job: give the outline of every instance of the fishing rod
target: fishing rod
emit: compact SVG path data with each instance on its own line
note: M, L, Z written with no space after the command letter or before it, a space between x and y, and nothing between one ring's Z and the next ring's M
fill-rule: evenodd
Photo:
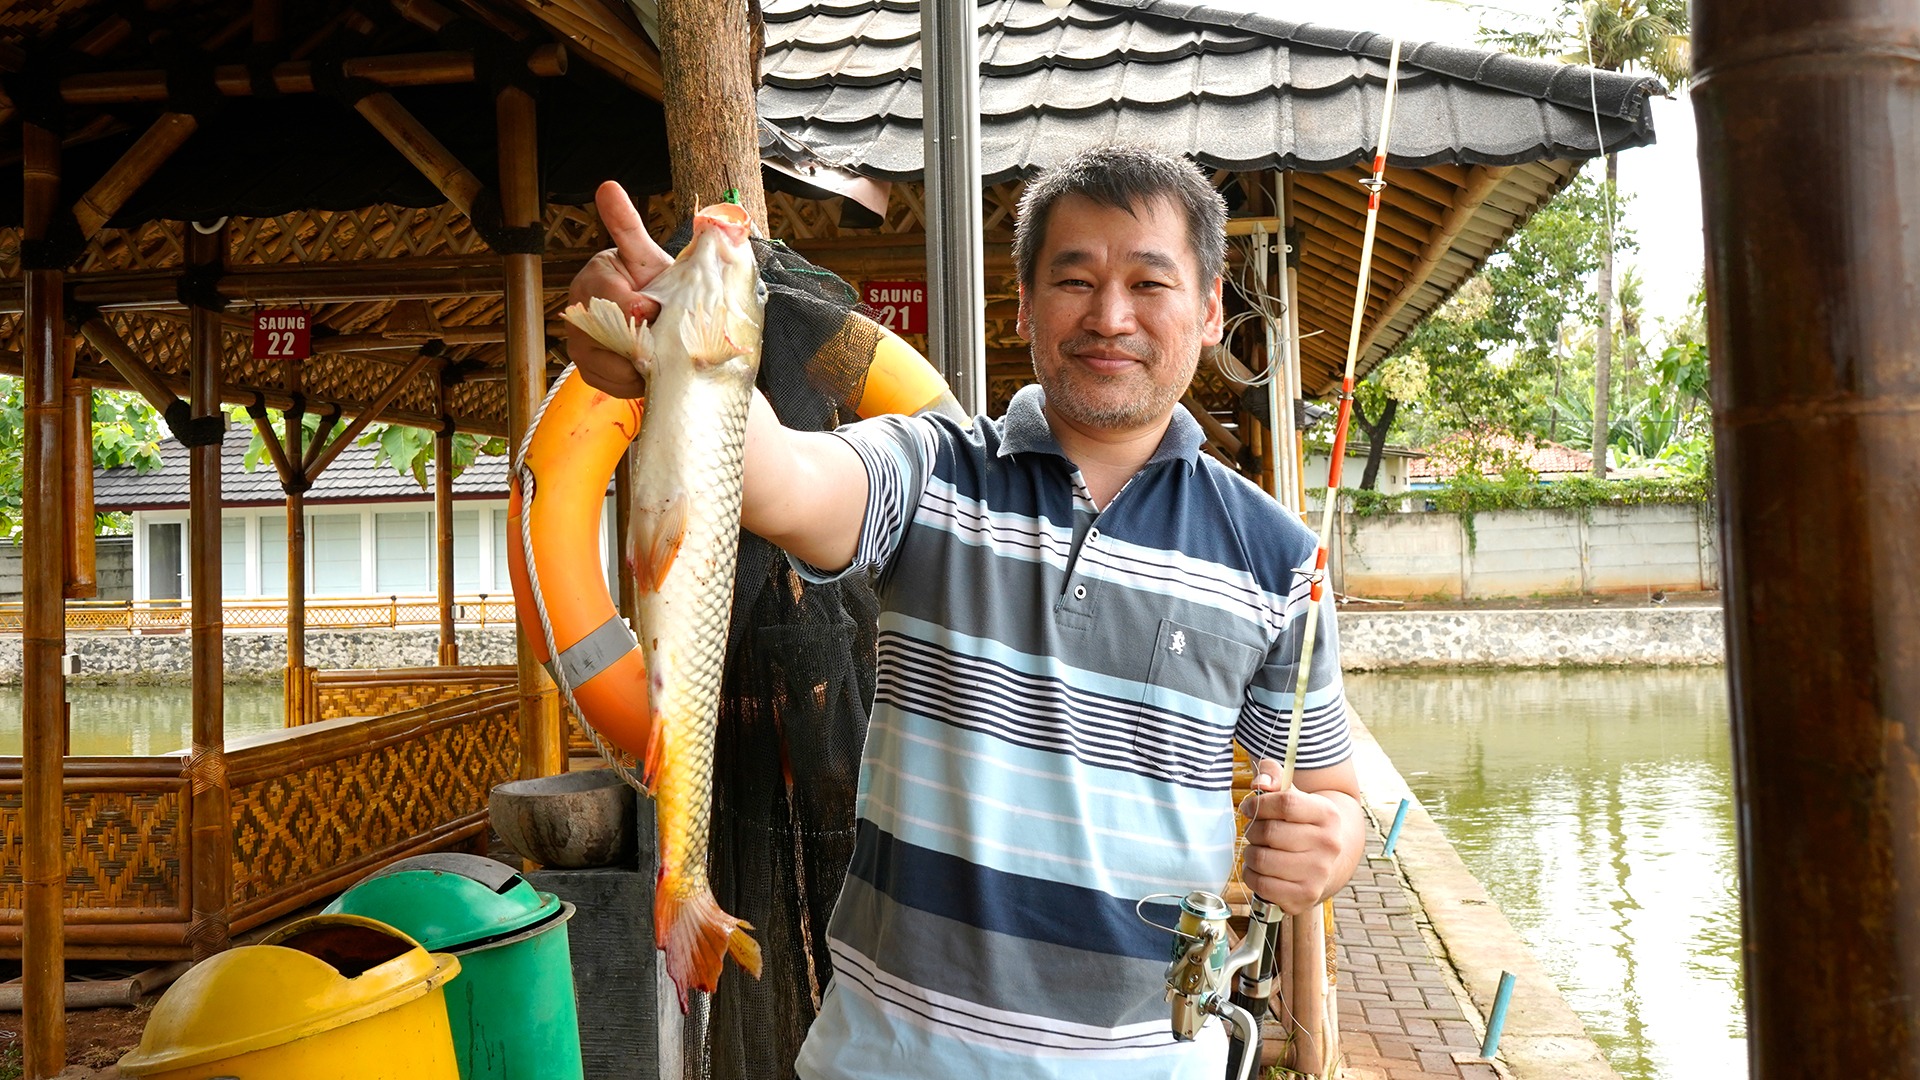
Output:
M1226 942L1227 905L1218 895L1197 890L1181 898L1178 927L1167 927L1176 937L1166 977L1176 1039L1193 1039L1207 1015L1219 1016L1239 1037L1238 1058L1229 1072L1245 1080L1258 1056L1258 1019L1265 1013L1277 973L1276 957L1281 913L1276 905L1250 893L1248 933L1229 955ZM1277 791L1292 787L1324 589L1333 517L1352 408L1354 383L1379 210L1386 185L1385 170L1398 78L1401 42L1392 38L1378 141L1370 178L1359 181L1369 193L1352 318L1325 501L1312 570L1295 570L1309 579L1309 604L1305 613L1297 683Z

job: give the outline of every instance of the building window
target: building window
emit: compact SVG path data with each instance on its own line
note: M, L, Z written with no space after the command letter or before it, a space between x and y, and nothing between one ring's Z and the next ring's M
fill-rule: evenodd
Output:
M178 600L183 598L182 554L183 550L183 525L179 522L149 523L147 530L147 594L151 600Z
M433 544L428 513L415 511L375 513L374 520L376 575L376 591L381 594L421 595L433 592L430 554Z
M286 563L286 522L284 514L259 517L258 544L258 568L261 587L260 594L264 597L285 597L287 593L288 569Z
M480 559L481 512L477 510L456 510L453 515L454 546L455 592L463 594L477 593L488 588L481 578Z
M493 561L494 578L492 592L496 594L506 593L510 595L512 587L508 561L509 557L507 526L508 513L497 509L492 513L494 530Z
M308 541L312 590L315 595L357 595L363 593L360 514L315 514L309 520Z
M222 596L229 598L246 596L246 519L241 517L223 517L221 523L221 568Z

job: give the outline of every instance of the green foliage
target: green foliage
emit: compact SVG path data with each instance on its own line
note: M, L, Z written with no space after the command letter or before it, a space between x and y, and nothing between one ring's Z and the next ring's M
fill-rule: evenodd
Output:
M390 464L402 475L410 475L425 489L429 483L428 469L434 458L435 433L426 429L397 425L371 426L357 441L357 445L377 447L375 465ZM453 438L451 475L456 479L480 454L500 455L507 453L507 440L494 436L483 440L470 434L457 432Z
M1481 41L1491 46L1526 55L1555 57L1569 63L1588 64L1606 70L1645 70L1664 80L1672 90L1682 86L1690 79L1690 24L1687 0L1560 0L1552 16L1543 18L1492 5L1469 4L1481 16Z
M96 468L132 467L141 474L160 467L159 443L163 430L160 416L138 396L120 392L95 389L93 396L93 457ZM0 537L16 538L20 530L24 489L25 427L24 381L13 377L0 377ZM125 528L125 514L96 514L96 533Z
M356 439L356 445L376 447L375 465L392 465L399 474L412 476L423 489L429 486L435 435L431 430L396 424L373 424ZM482 438L466 433L456 433L454 437L452 475L456 478L480 455L500 455L507 453L507 440L499 437ZM228 410L231 423L246 425L253 433L243 464L250 472L270 459L264 440L243 407L235 405ZM317 413L309 412L302 415L303 442L309 444L320 423ZM267 409L269 424L277 431L284 430L284 415L277 410Z
M1542 485L1523 471L1491 478L1476 474L1460 474L1439 487L1391 494L1342 487L1339 492L1342 507L1355 516L1367 517L1404 512L1429 505L1437 512L1476 513L1500 510L1586 510L1596 506L1621 506L1654 503L1692 503L1710 501L1712 490L1707 477L1665 477L1599 480L1581 475Z

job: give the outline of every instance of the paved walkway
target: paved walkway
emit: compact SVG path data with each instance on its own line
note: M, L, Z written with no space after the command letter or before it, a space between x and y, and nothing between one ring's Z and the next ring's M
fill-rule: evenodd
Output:
M1420 926L1421 913L1391 860L1376 859L1383 839L1376 833L1369 837L1369 858L1359 867L1351 884L1336 899L1337 991L1343 1064L1341 1080L1496 1080L1494 1066L1478 1059L1479 1038L1456 994L1451 975L1433 954Z

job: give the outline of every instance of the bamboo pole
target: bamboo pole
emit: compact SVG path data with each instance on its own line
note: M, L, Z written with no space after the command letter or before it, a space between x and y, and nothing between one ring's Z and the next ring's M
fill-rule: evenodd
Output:
M197 129L197 121L191 114L168 112L161 115L73 207L83 235L91 238Z
M67 475L65 490L68 527L63 596L72 599L91 598L97 594L92 439L92 388L69 378L65 395L65 420L62 443L62 455ZM63 362L63 369L71 370L72 339L62 334L62 346L70 355Z
M329 439L342 414L342 408L336 403L332 403L321 417L299 466L298 471L308 484L318 479L319 473L314 467L321 453L329 444Z
M504 254L506 284L504 307L508 329L508 367L509 441L517 468L520 445L544 394L546 341L541 255L535 254ZM501 203L504 223L508 228L528 227L540 221L544 200L538 181L538 150L534 100L525 90L507 85L496 96ZM524 778L551 775L564 771L566 764L557 692L550 677L529 650L525 627L516 627L520 696L521 774Z
M496 255L465 257L380 260L381 266L341 266L321 268L298 264L227 270L212 285L229 304L280 305L392 301L398 299L498 297L504 289L504 273ZM104 311L180 311L184 306L178 298L180 273L175 268L72 276L69 291L75 300ZM584 266L591 253L579 252L545 259L542 276L560 280L569 279ZM21 314L23 292L18 284L0 284L0 314Z
M180 400L134 352L103 318L96 316L83 323L81 335L94 349L126 382L158 411L164 414Z
M434 468L435 481L436 581L440 629L438 661L443 667L459 664L453 617L454 577L453 481L454 428L449 416L436 436ZM444 388L441 393L443 414L445 397Z
M389 88L468 84L479 76L475 57L465 52L428 52L345 59L340 71L345 78L369 82ZM167 73L160 70L92 73L69 76L60 81L61 100L67 105L105 105L168 101ZM294 60L277 64L269 75L277 91L282 94L311 93L316 89L311 62ZM243 97L254 94L252 71L244 65L218 65L213 70L213 87L224 96ZM566 47L557 43L535 47L529 55L528 70L539 77L557 77L567 70Z
M62 664L66 634L61 586L64 557L60 520L64 474L61 468L63 294L61 269L32 268L23 271L27 308L23 329L25 341L25 419L23 477L23 810L24 850L22 854L23 906L22 980L24 985L23 1060L25 1080L47 1080L65 1069L63 886L65 696ZM60 186L60 140L54 131L23 121L24 238L46 237Z
M228 947L232 861L232 832L225 764L223 709L223 626L221 572L221 446L218 442L190 448L190 539L192 748L187 770L191 781L192 919L187 933L194 960L204 959ZM219 418L222 347L219 312L196 306L189 314L190 403L194 419ZM194 266L215 265L224 259L224 226L209 234L190 223L187 233L187 262Z
M309 486L305 470L293 471L289 463L303 460L303 409L289 409L283 413L285 434L282 442L293 478L286 486L286 530L287 664L284 679L285 725L294 726L309 723L306 653L306 535L304 513L304 494ZM303 364L295 359L285 366L288 391L295 403L303 402Z
M1920 514L1920 369L1914 331L1920 324L1920 256L1911 209L1920 203L1920 68L1911 45L1920 39L1920 5L1859 0L1811 0L1797 4L1702 0L1694 7L1694 97L1703 199L1718 511L1721 530L1746 969L1748 1057L1754 1079L1920 1076L1920 619L1920 564L1913 537Z
M483 183L416 118L389 93L383 91L367 95L355 102L354 107L397 150L458 208L464 213L471 214L474 201L484 188Z
M270 419L263 409L251 418L280 479L283 491L290 491L296 484L296 479L304 474L296 472L287 454L279 433L274 430Z
M394 378L374 401L357 415L344 431L331 439L305 469L305 478L309 484L318 480L326 468L370 424L375 421L400 392L436 358L433 353L421 352L412 363ZM315 444L320 445L322 441L316 434Z

